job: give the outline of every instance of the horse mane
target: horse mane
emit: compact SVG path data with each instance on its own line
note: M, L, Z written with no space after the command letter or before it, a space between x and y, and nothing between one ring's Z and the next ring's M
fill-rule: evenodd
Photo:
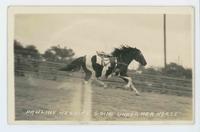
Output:
M127 45L121 45L121 47L119 48L115 48L113 52L110 54L113 56L118 57L122 54L133 51L140 51L136 48L134 48Z

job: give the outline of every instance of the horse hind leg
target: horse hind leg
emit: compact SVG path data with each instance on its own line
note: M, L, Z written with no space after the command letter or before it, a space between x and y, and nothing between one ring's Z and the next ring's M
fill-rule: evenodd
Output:
M89 83L88 82L92 75L92 73L86 66L86 60L84 55L82 62L82 68L85 73L85 78L84 76L85 83Z
M84 79L86 84L87 84L92 75L92 72L88 70L88 71L85 72L85 76Z
M109 87L102 81L98 78L96 78L95 81L98 85L103 86L105 88Z
M98 85L99 83L99 85L104 87L105 89L107 86L104 82L100 80L102 74L99 73L98 75L97 70L95 75L96 77L96 79L95 80Z
M84 83L87 84L89 80L90 80L92 76L92 72L85 67L82 67L84 72L85 72Z

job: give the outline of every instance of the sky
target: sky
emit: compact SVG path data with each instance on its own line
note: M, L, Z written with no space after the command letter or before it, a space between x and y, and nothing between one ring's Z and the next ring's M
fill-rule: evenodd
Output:
M76 57L89 54L93 54L97 51L103 51L109 53L116 47L118 47L123 44L130 45L128 46L136 47L141 50L147 62L147 67L162 67L164 64L164 56L163 47L164 43L163 26L163 14L17 14L15 17L15 39L19 41L24 45L34 44L41 53L52 46L59 45L62 47L67 46L65 47L71 48L75 51ZM167 63L175 62L188 68L192 68L192 37L191 16L182 14L166 14L166 34L167 56ZM134 67L135 61L130 65Z

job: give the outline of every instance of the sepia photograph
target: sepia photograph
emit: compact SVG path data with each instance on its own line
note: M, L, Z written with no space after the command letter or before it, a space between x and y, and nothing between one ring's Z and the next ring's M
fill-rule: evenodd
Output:
M194 84L194 11L192 7L102 7L24 7L10 6L8 9L8 78L9 82L8 95L8 114L9 122L14 123L30 123L35 122L56 124L63 123L114 124L145 123L152 124L156 123L161 124L175 124L186 123L190 124L194 122L194 93L195 89Z

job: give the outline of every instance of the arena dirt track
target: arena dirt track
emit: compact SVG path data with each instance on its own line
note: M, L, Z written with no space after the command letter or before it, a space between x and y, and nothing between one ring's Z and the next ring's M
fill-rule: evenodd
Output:
M153 120L192 120L192 98L190 97L172 95L168 95L151 92L142 92L140 96L136 96L133 91L126 90L119 88L119 84L109 83L108 87L104 88L97 85L95 83L83 85L82 80L74 78L70 78L63 80L56 80L58 81L40 79L21 77L15 77L15 104L16 120L55 120L78 121L130 121ZM148 116L141 112L147 112L146 114L150 114L148 112L151 112L155 114L159 114L161 112L165 112L165 116L161 117L159 116ZM171 116L166 116L168 114L176 114L176 116Z

